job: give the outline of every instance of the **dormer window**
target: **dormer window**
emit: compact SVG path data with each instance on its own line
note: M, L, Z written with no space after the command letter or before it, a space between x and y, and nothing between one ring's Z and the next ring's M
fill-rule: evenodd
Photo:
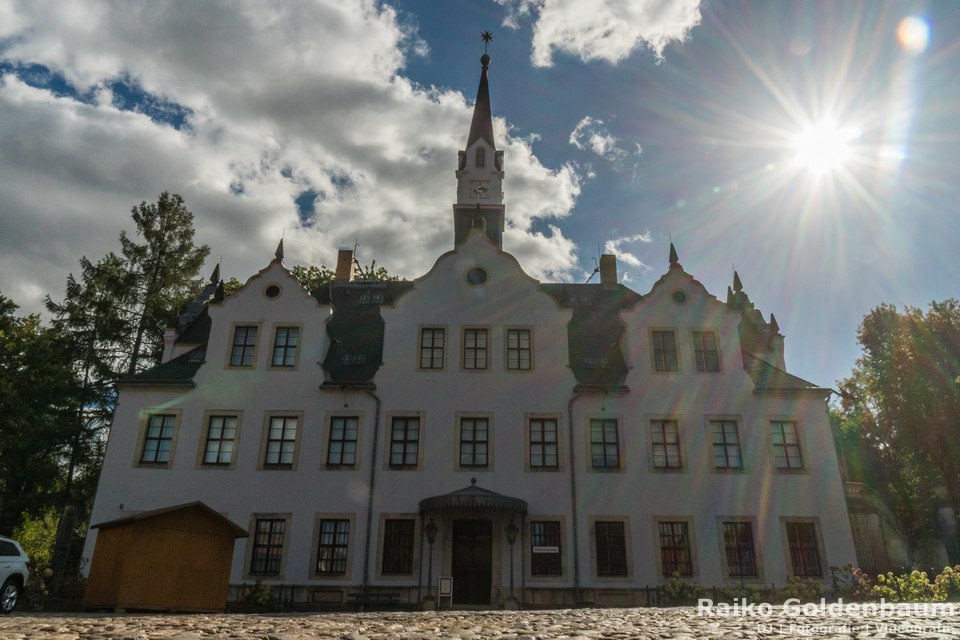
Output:
M475 166L478 168L485 168L485 147L480 146L476 148L475 157Z

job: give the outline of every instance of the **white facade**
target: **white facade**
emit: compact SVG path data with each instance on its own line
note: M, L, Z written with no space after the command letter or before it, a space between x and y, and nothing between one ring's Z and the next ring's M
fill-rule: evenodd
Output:
M528 604L635 604L642 589L667 582L674 572L706 586L784 584L792 574L828 581L830 568L856 560L839 469L826 411L826 391L783 372L782 340L775 322L766 323L738 285L722 303L684 272L671 248L671 268L642 296L615 283L615 263L605 256L600 284L547 286L524 274L517 259L501 250L503 154L481 135L461 153L454 218L468 224L428 273L412 282L375 284L340 281L312 294L303 290L277 257L233 296L211 296L195 319L170 339L164 365L122 383L92 518L94 524L139 512L200 500L251 532L236 545L230 582L294 585L301 600L341 602L364 586L388 587L410 604L436 592L438 576L452 576L454 603L510 607L511 581L516 599ZM478 145L493 165L485 196L472 155ZM488 99L485 67L477 102ZM85 555L92 555L97 533L91 530ZM512 546L505 532L511 522L518 528ZM424 529L437 530L432 545Z

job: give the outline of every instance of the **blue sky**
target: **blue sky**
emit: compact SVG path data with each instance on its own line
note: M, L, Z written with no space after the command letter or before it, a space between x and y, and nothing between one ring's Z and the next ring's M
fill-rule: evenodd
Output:
M617 253L622 280L643 295L666 269L670 237L685 268L722 300L735 267L754 303L781 324L789 371L825 386L848 374L857 356L856 328L865 313L882 302L925 307L930 300L957 296L960 182L960 6L953 2L854 2L495 0L290 1L279 5L211 0L204 3L0 0L0 291L29 311L39 311L45 293L57 299L81 255L96 259L116 248L131 207L166 190L181 193L195 215L199 241L209 244L225 275L245 280L268 262L283 235L287 264L333 263L337 247L359 242L361 258L413 279L451 245L456 153L465 143L482 50L480 31L492 30L490 80L498 143L505 151L508 230L503 244L531 274L545 281L585 281L601 252Z

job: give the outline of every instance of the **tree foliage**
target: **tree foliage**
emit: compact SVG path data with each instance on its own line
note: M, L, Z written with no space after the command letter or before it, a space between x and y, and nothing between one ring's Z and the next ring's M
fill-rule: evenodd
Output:
M297 265L291 269L291 273L309 292L335 280L335 271L324 265L317 266L313 265L308 266ZM372 260L366 268L362 268L358 263L353 282L372 282L399 281L401 277L390 274L386 268L377 265L376 260Z
M935 535L935 509L945 503L960 511L960 303L952 299L931 303L927 311L909 307L901 311L891 305L881 305L866 316L859 328L858 337L863 353L850 377L840 382L844 397L840 403L841 435L852 454L848 459L851 473L886 493L904 531L918 544Z
M4 481L0 490L0 531L8 533L18 524L22 513L40 513L58 494L61 483L61 461L71 439L70 417L79 396L78 386L73 375L73 355L59 330L42 326L38 315L16 316L17 305L0 293L0 477Z

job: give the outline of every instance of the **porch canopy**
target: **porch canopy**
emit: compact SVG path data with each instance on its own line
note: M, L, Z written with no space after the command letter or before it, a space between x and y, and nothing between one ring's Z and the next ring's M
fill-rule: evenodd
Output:
M524 516L527 512L528 506L527 502L521 499L508 496L480 487L476 485L476 478L472 478L470 486L453 492L423 499L419 502L420 513L457 509L496 510L517 513Z

